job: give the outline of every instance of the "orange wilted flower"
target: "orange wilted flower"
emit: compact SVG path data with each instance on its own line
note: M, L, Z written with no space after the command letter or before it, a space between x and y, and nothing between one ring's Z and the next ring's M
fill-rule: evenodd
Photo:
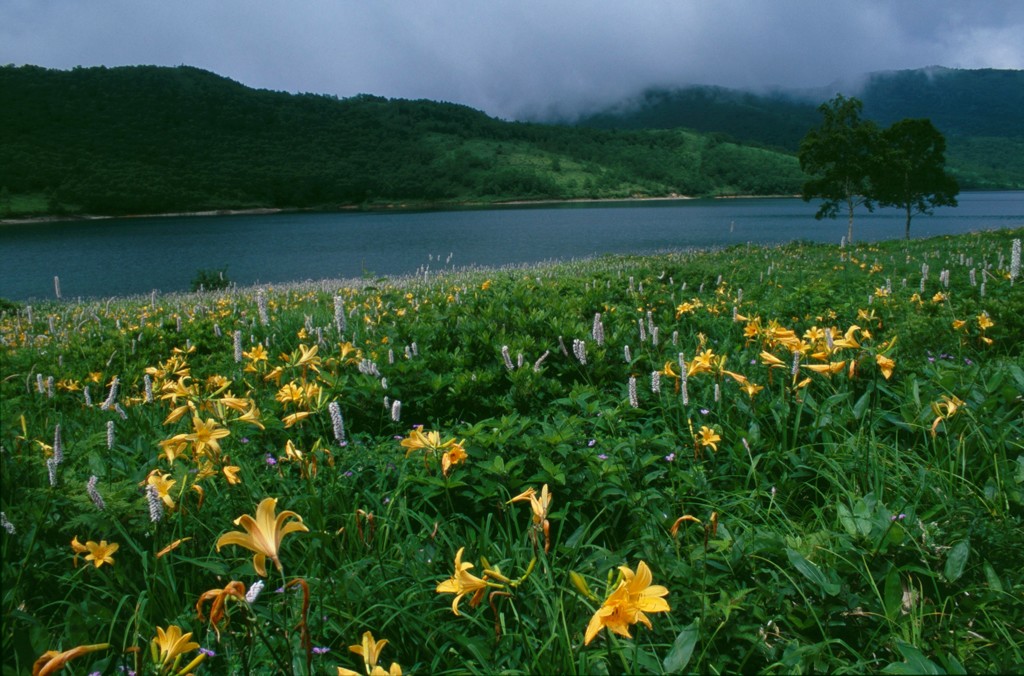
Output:
M32 676L46 676L62 670L70 660L89 653L105 650L111 646L108 642L103 644L83 645L61 652L54 650L49 650L39 657L33 665Z
M210 602L209 622L214 629L219 642L220 636L220 622L227 619L226 612L226 601L232 597L242 601L246 601L244 583L237 581L231 581L222 589L214 589L204 592L199 598L196 604L196 610L200 621L204 621L203 610L204 603Z

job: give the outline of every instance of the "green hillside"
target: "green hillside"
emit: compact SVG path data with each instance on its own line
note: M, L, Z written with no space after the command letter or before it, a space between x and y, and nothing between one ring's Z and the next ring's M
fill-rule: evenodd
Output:
M259 207L330 208L405 203L421 205L530 199L609 198L641 196L796 193L804 180L794 156L687 131L614 131L500 121L465 106L427 101L392 100L366 95L349 98L255 90L208 72L189 67L78 68L68 71L9 66L0 69L0 216L57 213L125 214Z
M862 85L834 84L819 90L761 95L716 87L691 87L673 90L657 89L647 91L638 98L580 118L576 125L600 129L662 129L685 128L706 133L722 133L733 139L794 152L807 131L821 121L816 106L839 92L863 99L865 117L885 126L903 118L929 118L948 139L948 167L965 189L1024 189L1024 91L1024 71L931 68L871 74Z

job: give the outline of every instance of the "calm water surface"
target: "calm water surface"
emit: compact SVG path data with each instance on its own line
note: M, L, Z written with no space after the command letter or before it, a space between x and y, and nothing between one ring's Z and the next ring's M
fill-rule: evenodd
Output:
M474 265L495 266L616 253L722 246L739 243L777 243L800 239L838 243L846 231L845 219L815 221L816 206L797 199L736 199L572 204L419 212L320 213L119 219L0 226L0 297L22 300L54 297L54 276L60 276L63 298L101 297L187 290L198 269L227 267L227 277L240 285L412 273L427 267L433 270ZM921 237L1024 225L1024 192L963 193L959 207L938 209L933 216L915 216L911 235ZM903 237L903 213L891 209L855 215L854 232L856 239L873 241Z

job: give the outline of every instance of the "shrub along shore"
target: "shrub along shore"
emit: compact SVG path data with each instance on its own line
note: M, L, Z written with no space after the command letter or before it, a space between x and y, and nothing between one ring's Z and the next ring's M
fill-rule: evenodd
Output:
M633 256L375 280L333 281L89 302L12 305L0 312L0 524L4 673L71 667L83 671L342 673L519 673L880 671L902 673L1005 673L1024 663L1024 401L1024 286L1018 229L921 240L837 246L805 243Z

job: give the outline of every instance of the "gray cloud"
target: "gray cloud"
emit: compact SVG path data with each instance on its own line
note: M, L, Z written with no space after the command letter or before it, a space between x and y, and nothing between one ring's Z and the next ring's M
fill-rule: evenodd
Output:
M870 71L939 65L967 68L1024 68L1024 4L1016 0L970 3L955 1L817 0L590 0L490 2L479 0L239 0L155 2L148 0L5 0L0 5L0 63L30 63L50 67L145 64L198 66L255 87L350 96L359 93L460 102L506 118L575 111L616 101L652 85L711 84L743 88L819 86Z

